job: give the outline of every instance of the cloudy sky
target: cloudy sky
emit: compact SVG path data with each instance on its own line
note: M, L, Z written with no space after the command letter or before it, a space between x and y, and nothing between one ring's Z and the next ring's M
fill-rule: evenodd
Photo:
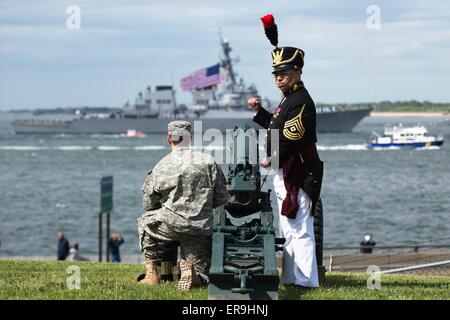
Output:
M261 95L277 101L279 94L272 83L270 52L272 48L265 36L259 18L268 13L274 14L279 30L280 45L301 47L306 53L303 80L316 102L366 102L386 100L428 100L436 102L450 102L450 2L446 0L409 1L365 0L304 0L235 0L223 1L201 0L130 1L116 0L101 1L83 0L60 1L50 0L0 0L0 110L24 108L49 108L61 106L101 106L120 107L128 100L133 101L137 93L148 85L175 84L179 102L189 102L190 95L180 90L179 79L197 69L215 64L219 56L219 27L233 48L233 54L241 59L235 68L245 80L256 85ZM81 10L81 29L67 29L67 7L76 4ZM380 29L369 29L366 21L375 22L367 10L371 4L380 8Z

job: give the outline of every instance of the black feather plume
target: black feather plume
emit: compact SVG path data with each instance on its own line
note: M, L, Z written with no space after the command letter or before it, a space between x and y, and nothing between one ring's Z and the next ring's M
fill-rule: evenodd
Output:
M268 28L264 28L266 37L267 37L272 45L276 47L278 46L278 34L277 25L275 24Z
M275 22L275 19L272 14L268 14L259 19L262 21L266 36L269 40L272 45L276 47L277 47L278 43L278 33L277 26Z

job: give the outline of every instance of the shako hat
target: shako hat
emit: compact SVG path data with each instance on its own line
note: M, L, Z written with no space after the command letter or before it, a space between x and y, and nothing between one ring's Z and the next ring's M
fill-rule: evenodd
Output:
M265 33L270 42L276 48L272 52L272 66L274 69L272 73L293 69L302 69L304 64L304 58L305 54L303 50L298 48L292 47L278 47L278 34L277 25L275 24L275 20L272 14L268 14L261 18L264 28Z

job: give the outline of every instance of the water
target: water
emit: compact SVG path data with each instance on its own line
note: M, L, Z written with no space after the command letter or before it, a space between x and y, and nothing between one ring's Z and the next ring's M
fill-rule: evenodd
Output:
M125 243L121 248L123 255L134 255L139 253L135 220L142 213L141 188L148 172L169 150L166 146L166 136L156 135L138 139L122 138L118 135L39 135L19 136L13 135L7 121L10 115L0 113L0 256L54 256L56 249L56 233L61 230L65 232L69 241L79 243L81 255L95 255L97 251L97 215L100 200L99 185L101 177L109 175L114 175L114 209L111 226L112 232L119 232L125 237ZM379 244L425 241L450 237L450 129L441 118L418 118L402 119L403 125L424 124L432 134L444 133L445 139L444 146L439 150L393 150L375 151L366 149L364 144L373 130L382 133L384 126L397 124L399 120L395 118L365 118L350 134L319 134L319 153L326 166L322 194L325 213L324 239L327 245L356 245L366 232L372 233Z

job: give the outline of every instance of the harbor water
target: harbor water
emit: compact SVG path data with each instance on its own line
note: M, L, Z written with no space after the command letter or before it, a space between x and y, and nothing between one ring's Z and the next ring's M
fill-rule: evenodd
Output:
M14 135L8 123L10 114L0 114L0 256L52 256L56 254L57 232L64 231L70 243L79 243L81 255L95 255L97 251L98 213L100 205L100 179L111 174L114 178L114 209L111 215L111 231L121 233L126 241L120 251L125 255L138 255L139 251L135 220L143 212L141 187L149 171L169 150L165 135L153 135L140 138L125 138L118 135ZM363 235L370 232L379 244L419 242L450 238L450 127L444 118L380 118L366 117L351 133L329 134L319 134L318 149L325 166L322 196L324 208L324 242L328 245L358 245ZM373 130L382 133L385 126L392 126L401 122L404 126L421 124L426 126L431 135L443 134L445 138L443 147L423 150L368 150L365 145ZM271 188L270 178L264 188ZM277 210L275 200L272 205Z

